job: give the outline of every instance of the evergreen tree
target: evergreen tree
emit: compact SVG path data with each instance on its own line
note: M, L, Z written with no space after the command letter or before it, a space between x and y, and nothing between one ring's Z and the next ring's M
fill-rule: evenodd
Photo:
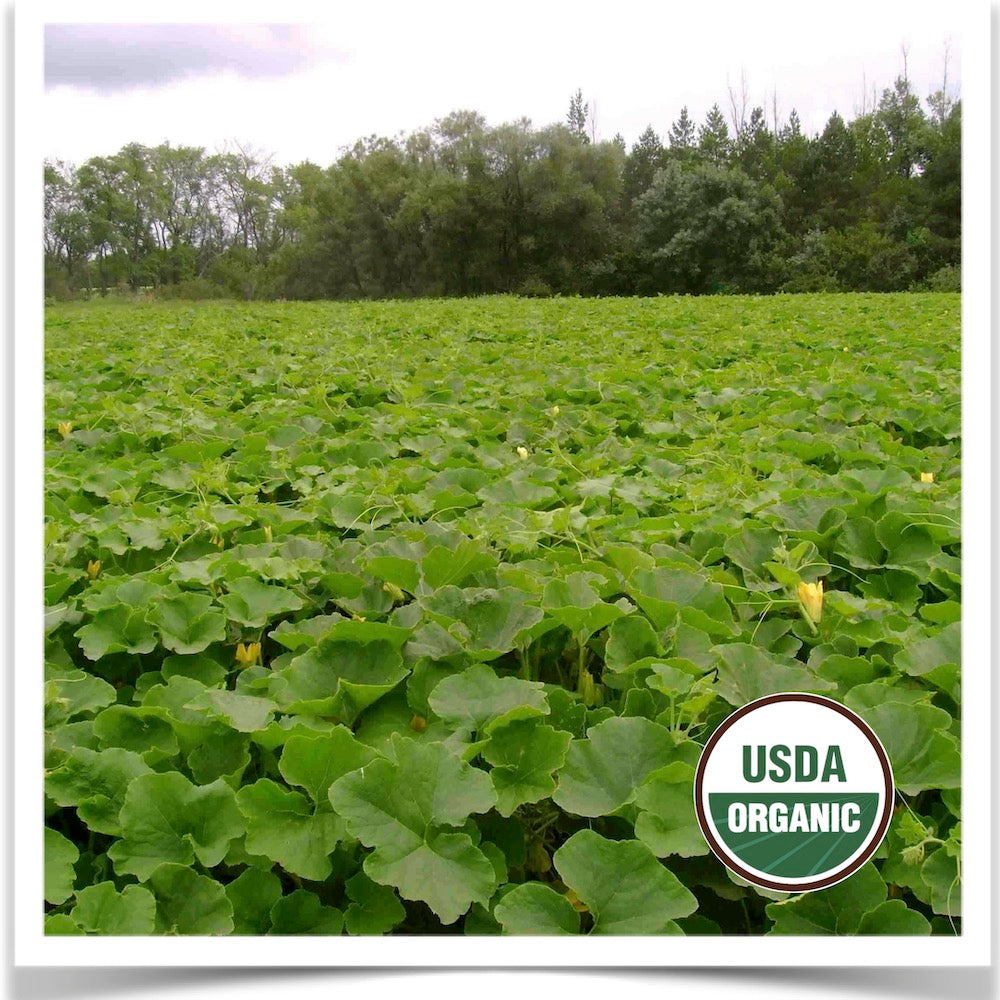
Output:
M583 99L582 89L578 89L571 97L567 117L567 123L570 131L584 142L590 142L587 133L587 125L589 106Z
M627 205L631 205L637 197L648 189L656 173L664 164L665 160L663 147L659 136L649 124L632 148L625 162L623 175L624 195Z
M756 106L752 110L737 144L737 159L744 170L754 179L764 179L772 170L773 148L773 137L767 128L763 107Z
M731 150L731 143L727 123L717 103L709 111L704 125L700 128L698 139L699 149L706 161L716 166L723 166L727 163Z
M695 126L689 115L687 105L681 109L679 117L672 125L669 134L669 145L671 150L684 151L691 149L694 145L696 135Z

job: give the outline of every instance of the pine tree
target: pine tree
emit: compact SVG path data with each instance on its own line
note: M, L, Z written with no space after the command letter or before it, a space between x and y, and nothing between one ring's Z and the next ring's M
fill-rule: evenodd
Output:
M630 151L625 164L623 176L626 202L630 204L636 198L648 189L657 171L663 166L665 161L663 147L659 136L649 124Z
M694 124L689 115L687 106L683 106L678 119L672 124L669 135L669 145L672 150L687 150L694 146L696 133Z
M718 104L714 104L707 115L705 124L699 129L699 147L707 161L718 166L725 165L731 152L731 144L728 127Z
M589 109L589 105L583 101L582 89L578 89L571 97L567 117L567 123L570 130L584 142L590 142L587 133L587 125Z
M768 168L773 158L773 137L767 128L763 107L756 106L752 110L738 142L738 157L740 164L749 175L757 179L763 179L768 173Z

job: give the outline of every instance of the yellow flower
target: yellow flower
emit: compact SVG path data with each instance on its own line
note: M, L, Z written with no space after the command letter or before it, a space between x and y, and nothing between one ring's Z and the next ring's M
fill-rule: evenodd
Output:
M223 549L225 545L225 541L223 537L217 533L212 535L210 539L210 543L220 549Z
M813 625L818 624L822 618L823 596L823 584L821 580L813 583L800 582L798 586L798 598L808 621Z
M72 421L64 421L57 424L57 429L62 438L65 439L69 436L73 429L74 425Z
M235 655L236 662L243 667L247 667L257 662L260 656L261 646L260 642L253 642L246 644L240 642L237 647Z
M523 446L518 446L516 450L518 455L521 460L527 459L529 453L527 448Z
M559 405L554 405L551 410L552 416L556 417L560 415L560 409Z
M396 584L386 581L383 585L383 591L390 595L394 602L400 604L404 603L406 599L404 593Z
M272 526L268 525L264 525L262 529L265 538L267 542L271 542L273 537Z
M88 561L87 568L87 573L90 580L94 580L100 574L102 566L101 559Z
M935 481L934 472L920 472L920 483L932 483Z

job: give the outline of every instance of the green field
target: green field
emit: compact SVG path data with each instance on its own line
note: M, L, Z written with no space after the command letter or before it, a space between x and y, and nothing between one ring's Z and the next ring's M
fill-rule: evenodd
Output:
M59 934L960 933L959 676L960 562L960 297L951 293L585 300L496 298L382 303L81 304L46 309L46 931ZM705 739L737 705L780 690L823 692L859 712L882 738L894 767L898 809L877 858L835 888L792 897L745 887L708 852L692 810L692 772ZM820 622L806 618L797 585L823 580Z

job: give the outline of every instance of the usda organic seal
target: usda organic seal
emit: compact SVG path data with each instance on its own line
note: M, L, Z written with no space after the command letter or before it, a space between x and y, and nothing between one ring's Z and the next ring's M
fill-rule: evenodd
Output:
M761 698L738 709L721 724L708 741L697 766L694 793L698 822L713 852L731 870L748 881L767 888L793 892L821 889L846 879L872 856L886 833L892 810L894 789L890 765L883 746L871 728L853 712L829 698L807 693L784 693Z

